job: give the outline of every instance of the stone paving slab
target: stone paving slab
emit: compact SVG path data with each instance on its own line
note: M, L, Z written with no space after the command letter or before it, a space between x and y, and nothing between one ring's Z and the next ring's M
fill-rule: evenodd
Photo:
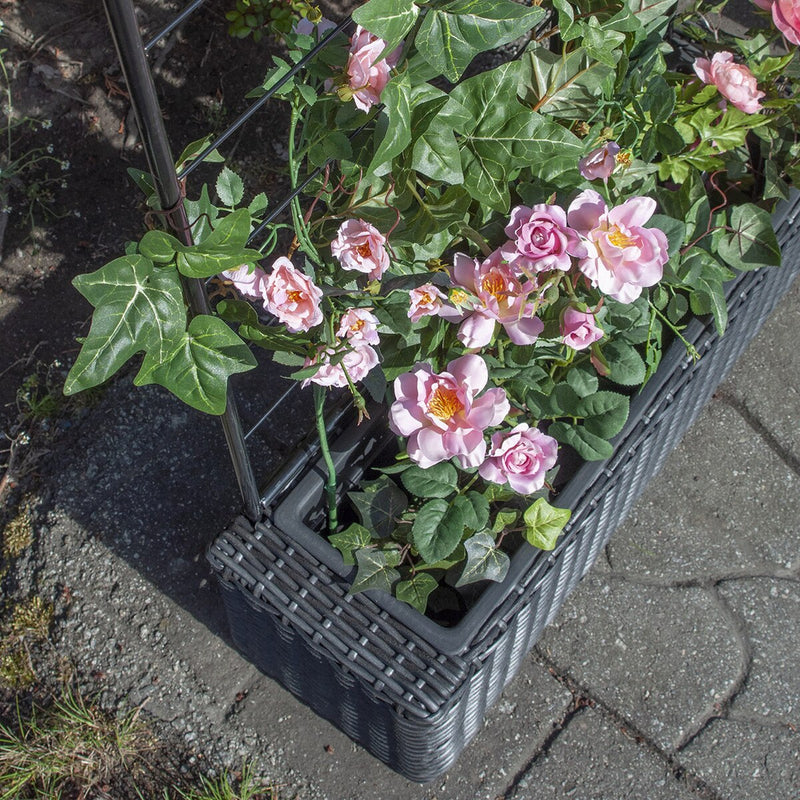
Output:
M795 280L793 285L747 350L738 362L721 388L724 393L734 398L746 412L750 414L767 429L775 443L792 456L796 467L800 462L800 364L800 348L797 341L797 309L800 302L800 280ZM765 375L771 378L765 381Z
M541 757L537 758L519 782L513 795L514 800L536 800L568 798L572 800L695 800L698 796L674 776L673 772L662 757L641 746L631 735L595 710L585 709L571 718L564 729Z
M238 721L273 743L277 753L287 766L324 788L324 797L337 800L493 800L504 795L508 787L550 735L555 724L566 716L573 703L573 695L542 666L530 660L487 715L485 723L451 770L429 784L421 785L409 782L383 765L330 724L317 716L271 680L263 677L249 689L237 712Z
M776 725L760 725L752 720L717 719L680 754L680 762L714 788L719 800L796 800L800 795L800 733L786 726Z
M614 534L608 547L610 562L620 572L664 583L708 580L716 576L733 575L776 574L797 568L800 559L800 479L734 409L717 399L704 410L681 447L669 456L662 471L649 485L624 524Z
M698 588L665 588L631 583L590 574L567 601L559 617L546 632L537 648L552 662L557 672L570 676L593 697L612 708L666 752L676 749L684 738L702 726L713 708L737 681L743 665L738 639L718 603L709 590Z

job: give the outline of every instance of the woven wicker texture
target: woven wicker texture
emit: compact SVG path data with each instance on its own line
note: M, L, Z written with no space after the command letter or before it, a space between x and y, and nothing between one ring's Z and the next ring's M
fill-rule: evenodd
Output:
M483 716L521 665L524 658L677 443L800 271L800 231L793 226L800 204L796 196L794 204L784 210L779 232L785 266L741 275L729 285L729 327L724 337L718 337L712 323L694 323L685 333L703 356L693 364L678 341L665 356L656 378L634 399L629 423L618 439L614 457L597 467L576 504L567 530L553 553L540 553L519 582L458 655L444 654L432 642L394 619L365 594L347 595L347 583L264 519L255 526L241 517L209 548L209 560L218 574L234 642L253 663L395 770L414 781L429 781L446 770L481 726Z

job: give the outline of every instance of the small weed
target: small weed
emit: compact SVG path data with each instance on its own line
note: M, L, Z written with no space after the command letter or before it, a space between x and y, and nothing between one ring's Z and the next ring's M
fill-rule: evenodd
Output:
M245 764L242 769L240 778L235 782L228 773L213 779L201 777L201 787L188 790L174 789L175 794L171 793L169 789L163 789L163 800L277 800L277 789L266 785L255 776L251 765ZM138 791L137 794L142 800L149 800L141 795Z
M43 640L47 638L50 627L53 621L54 611L52 604L47 603L38 596L34 596L14 606L9 625L11 636L21 638L26 637L33 640Z
M2 554L5 559L17 558L28 548L32 545L34 538L33 528L29 512L23 508L11 521L7 523L2 532Z
M18 706L16 725L12 727L0 724L0 800L21 800L25 798L59 798L70 792L69 796L87 797L91 789L107 783L111 777L121 771L127 772L129 764L149 748L150 744L138 719L138 709L119 719L88 703L78 694L66 689L49 709L34 708L29 720L23 720Z
M40 642L46 640L53 621L54 611L53 606L38 597L33 597L12 606L1 627L3 636L0 642L0 683L16 690L26 689L32 686L37 679L28 645L33 642Z
M16 691L29 689L36 681L37 677L26 649L18 644L13 646L4 643L0 648L0 683ZM3 743L0 739L0 748ZM0 778L0 788L2 785Z

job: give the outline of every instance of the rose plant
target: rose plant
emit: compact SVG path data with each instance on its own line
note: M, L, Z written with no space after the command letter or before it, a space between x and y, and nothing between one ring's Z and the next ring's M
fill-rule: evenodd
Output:
M561 447L587 460L608 458L628 415L629 399L656 371L666 341L678 338L690 315L711 315L720 333L726 326L724 283L737 271L779 264L780 255L769 209L798 180L796 15L791 3L777 0L766 9L778 27L739 38L708 29L710 17L698 6L678 13L668 0L550 1L531 6L509 0L370 0L356 11L350 32L307 18L286 36L288 60L278 60L254 95L273 92L290 106L289 178L304 189L290 201L291 221L272 222L259 250L248 245L267 204L262 195L245 202L244 182L227 166L218 175L215 204L207 187L186 203L195 244L187 246L165 230L150 230L120 258L74 283L95 307L93 324L66 384L69 393L103 382L138 351L146 353L135 384L159 383L204 412L222 413L228 376L256 365L247 341L270 350L302 385L313 389L326 464L330 540L357 569L352 591L382 587L422 610L440 579L459 584L505 577L510 549L521 542L552 549L570 513L549 504ZM360 415L366 413L368 397L385 406L387 426L399 439L397 458L349 492L359 520L343 528L336 517L336 479L321 420L327 391L348 391ZM179 277L214 278L228 293L211 314L187 319ZM318 54L301 73L291 68L313 50ZM205 145L201 142L180 158L193 158Z

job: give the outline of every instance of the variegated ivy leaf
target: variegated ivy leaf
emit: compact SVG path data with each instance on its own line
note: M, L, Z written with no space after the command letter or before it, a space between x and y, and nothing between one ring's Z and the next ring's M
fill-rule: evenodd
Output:
M362 524L374 537L383 538L390 536L397 527L397 521L408 506L408 499L405 493L386 475L382 475L376 479L362 484L362 491L349 492L348 496L354 504Z
M418 51L428 63L453 83L459 80L463 72L477 54L510 42L532 29L545 15L545 10L538 7L527 7L509 0L455 0L449 3L429 8L415 40Z
M398 599L409 604L421 613L425 613L429 596L438 586L438 581L427 573L422 572L418 572L407 581L402 581L396 585L396 595Z
M571 516L571 510L552 506L543 498L539 498L525 510L523 517L525 525L524 537L532 546L548 551L554 548L558 537Z
M227 402L227 381L231 374L247 371L255 367L257 362L247 345L219 318L206 315L198 315L192 319L187 331L176 341L170 342L171 348L163 357L157 357L149 351L133 383L138 386L156 383L162 385L187 404L206 413L218 415L224 413Z
M386 550L362 548L355 552L355 556L358 567L356 575L349 592L353 594L371 589L378 589L390 594L393 585L400 579L400 572L394 568L400 563L400 554L398 550Z
M361 525L353 522L347 529L328 537L331 544L340 551L345 565L353 565L356 563L354 555L355 551L368 545L372 542L372 537L368 530Z
M495 546L494 537L487 533L482 532L476 534L464 542L464 546L467 553L467 561L461 576L455 586L461 586L481 580L503 581L511 564L508 555Z
M155 266L151 260L141 255L128 255L112 261L93 273L77 276L72 284L96 308L89 333L65 383L64 392L70 394L98 385L115 373L137 352L148 351L157 360L163 359L184 330L186 314L179 277L174 270Z

